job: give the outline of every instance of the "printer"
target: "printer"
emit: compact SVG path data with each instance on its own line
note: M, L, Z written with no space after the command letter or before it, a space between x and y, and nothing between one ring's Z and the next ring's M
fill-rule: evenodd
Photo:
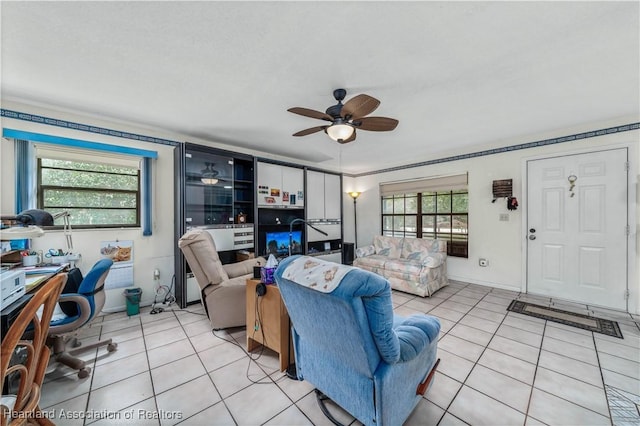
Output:
M1 284L0 293L0 310L4 309L19 299L24 295L26 290L25 285L26 284L25 277L25 272L22 270L9 270L0 273L0 280Z

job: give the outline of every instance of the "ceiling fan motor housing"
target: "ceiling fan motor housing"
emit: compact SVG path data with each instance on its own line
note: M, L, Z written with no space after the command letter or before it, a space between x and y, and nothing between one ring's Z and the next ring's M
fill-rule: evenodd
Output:
M331 106L327 108L326 113L335 119L341 117L341 112L343 104L342 103L346 95L346 90L341 88L333 90L333 94L334 98L338 101L338 104Z
M340 101L338 104L331 106L326 110L326 114L330 115L332 118L337 119L341 118L341 113L343 105Z

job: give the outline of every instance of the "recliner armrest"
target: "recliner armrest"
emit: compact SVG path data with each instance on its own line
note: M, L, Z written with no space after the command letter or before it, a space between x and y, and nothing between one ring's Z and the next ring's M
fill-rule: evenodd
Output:
M253 266L263 266L266 264L266 260L262 257L258 257L254 259L249 259L239 262L228 264L222 265L228 276L232 278L253 273Z
M436 317L425 315L414 315L407 318L402 318L398 323L394 324L394 329L400 342L400 357L399 362L404 362L409 361L416 357L427 345L437 339L440 328L440 323Z

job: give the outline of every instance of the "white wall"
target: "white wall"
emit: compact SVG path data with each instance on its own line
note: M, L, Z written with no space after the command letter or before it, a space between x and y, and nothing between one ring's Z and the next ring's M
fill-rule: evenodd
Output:
M523 165L525 159L543 155L591 149L596 150L606 146L629 146L631 158L630 189L632 193L630 210L632 225L630 242L631 264L629 282L631 294L630 311L640 313L640 284L638 280L638 265L640 261L640 239L638 231L640 220L638 204L638 165L640 161L640 154L637 148L640 137L640 131L631 131L621 133L546 146L491 155L359 177L345 183L345 191L354 189L362 192L357 203L358 246L370 244L374 236L381 233L381 207L379 189L379 183L469 172L469 259L448 257L448 274L451 279L520 291L525 289L525 266L526 260L523 245L525 236L524 211ZM513 179L513 192L521 204L515 212L507 210L504 198L492 203L492 181L499 179ZM574 134L604 128L611 122L582 128L574 128L519 140L501 142L500 147ZM349 225L353 225L353 210L348 210L347 194L345 200L345 237L349 236ZM482 257L489 260L489 267L480 267L477 260ZM499 221L499 215L506 213L510 217L507 222ZM627 124L632 121L627 121L615 124Z
M152 184L153 213L152 236L142 236L142 228L134 228L87 230L73 230L74 251L83 255L79 266L84 274L101 258L99 251L101 241L122 240L133 240L134 258L134 286L143 289L141 305L151 304L155 296L155 288L152 271L157 268L161 273L159 283L169 286L174 272L174 236L173 213L174 208L173 147L159 144L141 142L36 123L2 117L2 127L44 134L158 151L158 158L154 161ZM3 102L3 108L71 121L140 134L174 140L175 135L160 134L149 130L82 117L58 111L53 112L43 108ZM2 187L0 198L0 213L7 214L15 214L15 189L14 142L2 138L0 152ZM32 240L32 245L37 251L65 247L65 239L62 231L48 231L43 237ZM122 288L108 290L104 311L125 310L126 303Z
M354 206L353 199L348 194L348 192L357 191L362 191L358 188L356 179L352 177L343 176L343 189L342 193L343 199L343 215L342 219L343 223L343 241L348 242L355 242L354 227ZM363 225L358 222L358 229ZM361 240L361 235L357 235L360 242ZM376 227L380 228L379 223Z

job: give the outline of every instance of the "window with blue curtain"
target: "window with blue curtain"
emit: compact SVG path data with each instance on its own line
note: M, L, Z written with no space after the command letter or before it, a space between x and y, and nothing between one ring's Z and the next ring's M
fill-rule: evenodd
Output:
M7 129L3 129L3 137L15 139L16 147L16 213L29 208L40 208L53 214L63 211L70 212L72 225L76 228L143 227L143 235L152 235L151 177L152 160L157 158L157 152L127 147Z

